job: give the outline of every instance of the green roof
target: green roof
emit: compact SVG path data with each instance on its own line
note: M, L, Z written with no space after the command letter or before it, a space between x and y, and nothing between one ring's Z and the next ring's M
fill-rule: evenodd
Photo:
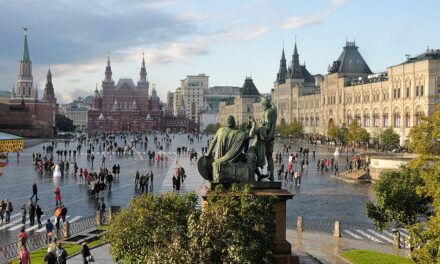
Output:
M22 61L30 62L30 59L28 47L27 36L25 35L23 48L21 60Z
M2 132L0 132L0 140L12 140L23 139L23 138L18 136Z

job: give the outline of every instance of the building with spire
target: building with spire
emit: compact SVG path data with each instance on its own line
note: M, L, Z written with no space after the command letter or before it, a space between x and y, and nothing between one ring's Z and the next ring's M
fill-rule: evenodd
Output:
M234 116L237 126L247 122L248 118L254 115L254 104L257 103L262 96L256 87L251 77L246 77L243 85L240 90L240 94L231 100L221 102L219 106L218 118L217 122L222 124L227 116L230 115Z
M290 66L287 70L284 48L283 47L279 68L272 93L272 99L278 110L278 114L280 122L284 122L286 123L291 122L300 110L298 103L298 98L308 95L314 95L319 93L320 83L322 80L322 75L312 75L307 69L305 65L301 65L300 63L297 43L295 42ZM319 98L315 99L319 101Z
M88 130L93 131L146 131L161 130L162 111L162 106L154 88L151 97L149 95L149 82L147 78L146 63L143 55L142 59L139 79L136 85L132 79L119 79L116 85L112 77L112 71L110 59L110 54L108 53L107 63L102 84L102 93L99 92L97 86L91 101L91 107L88 113Z
M330 127L334 126L349 125L354 122L368 130L372 139L370 143L377 142L379 135L384 129L391 128L400 135L400 144L405 145L411 128L419 122L418 117L422 114L432 114L440 100L440 50L428 50L417 57L408 57L406 61L397 65L388 67L385 72L373 73L361 54L355 42L347 41L340 55L328 68L328 75L312 75L306 70L305 65L300 65L296 44L294 50L291 66L288 70L287 78L284 82L284 71L283 54L272 94L273 101L278 109L278 123L300 122L308 134L314 134L327 135Z
M21 56L19 63L19 71L17 85L11 87L11 93L9 102L0 104L0 130L20 135L31 137L53 136L56 132L55 127L55 116L58 112L58 106L52 81L52 73L48 70L46 85L42 98L39 100L38 89L33 83L32 64L30 58L29 45L28 43L27 28L24 28L24 39Z

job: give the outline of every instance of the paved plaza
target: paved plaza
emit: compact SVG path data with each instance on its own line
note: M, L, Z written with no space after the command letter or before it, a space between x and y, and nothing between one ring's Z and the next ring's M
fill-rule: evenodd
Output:
M317 171L316 164L317 158L329 158L333 155L334 147L317 146L315 160L309 155L309 167L304 172L300 186L283 183L283 187L295 194L294 198L287 203L287 229L296 229L297 216L302 216L304 231L332 234L335 220L339 220L341 224L341 232L343 237L366 242L371 242L385 245L392 244L393 239L391 231L377 232L369 219L365 215L364 203L369 200L374 200L375 196L371 184L353 184L342 182L330 177L334 171ZM43 143L25 149L17 161L16 155L10 155L8 165L4 170L4 176L0 178L0 201L8 198L13 202L14 210L10 223L0 225L0 246L15 241L21 226L20 208L23 203L27 204L32 193L32 185L35 179L38 186L39 203L44 213L42 221L52 216L55 208L55 187L60 186L63 204L68 208L68 221L73 222L94 214L98 205L98 200L90 194L87 185L79 181L78 177L73 175L73 169L71 164L69 173L60 179L54 179L51 174L41 173L32 165L32 153L42 152L43 145L49 143ZM133 176L135 170L139 170L142 175L151 170L154 174L154 192L163 192L172 191L172 178L175 173L176 163L185 168L187 178L181 187L181 192L196 190L202 186L204 182L197 172L196 160L190 161L188 155L177 156L176 151L177 146L188 146L189 151L193 146L201 156L201 147L206 145L208 137L204 136L201 141L190 144L187 135L176 135L168 149L163 150L164 155L169 156L168 164L157 164L148 160L147 150L158 150L152 145L153 135L149 135L150 141L146 150L138 144L133 155L118 155L105 153L106 158L106 166L110 171L113 164L121 164L121 174L113 183L112 191L105 191L105 202L107 206L114 205L125 207L132 198L136 195ZM86 157L86 151L84 147L75 159L79 168L86 168L90 171L96 171L101 164L101 152L93 151L96 158L93 167ZM296 152L298 145L293 142L277 141L273 151L279 151L284 143L292 146L292 152ZM76 141L72 141L68 147L62 141L58 141L57 149L76 149ZM43 232L45 228L30 227L27 220L26 229L27 233ZM339 162L340 172L344 170L346 156L341 156L335 159ZM403 238L407 236L406 230L401 230ZM287 157L283 157L287 169ZM299 165L295 163L293 169L298 169ZM123 144L118 137L118 144ZM303 147L312 147L304 144ZM126 141L131 142L131 137ZM74 161L72 156L69 161Z

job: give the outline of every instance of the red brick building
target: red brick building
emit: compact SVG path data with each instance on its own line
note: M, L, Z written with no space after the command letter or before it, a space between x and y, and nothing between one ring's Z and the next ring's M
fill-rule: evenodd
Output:
M143 57L140 73L140 78L136 86L132 79L120 79L116 85L112 78L112 72L110 62L110 58L108 58L105 74L105 78L102 83L102 94L96 88L92 101L91 108L88 113L88 129L91 131L146 131L161 130L162 113L160 100L156 93L155 88L153 87L151 98L149 95L149 83L147 79L147 74Z
M33 85L32 64L29 53L27 37L27 29L25 28L24 42L21 59L19 65L19 73L18 77L17 88L12 87L11 92L11 100L7 103L0 104L0 130L18 135L30 137L49 137L55 135L55 115L58 111L58 106L53 87L52 80L52 76L50 70L48 71L47 82L42 99L38 100L38 89Z

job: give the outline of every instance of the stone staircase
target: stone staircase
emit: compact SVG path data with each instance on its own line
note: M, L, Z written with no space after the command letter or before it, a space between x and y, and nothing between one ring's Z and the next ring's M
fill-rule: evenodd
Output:
M332 175L331 177L336 179L341 180L345 182L352 183L369 183L372 181L371 180L368 174L364 169L361 169L359 170L345 171L341 173L338 175Z

